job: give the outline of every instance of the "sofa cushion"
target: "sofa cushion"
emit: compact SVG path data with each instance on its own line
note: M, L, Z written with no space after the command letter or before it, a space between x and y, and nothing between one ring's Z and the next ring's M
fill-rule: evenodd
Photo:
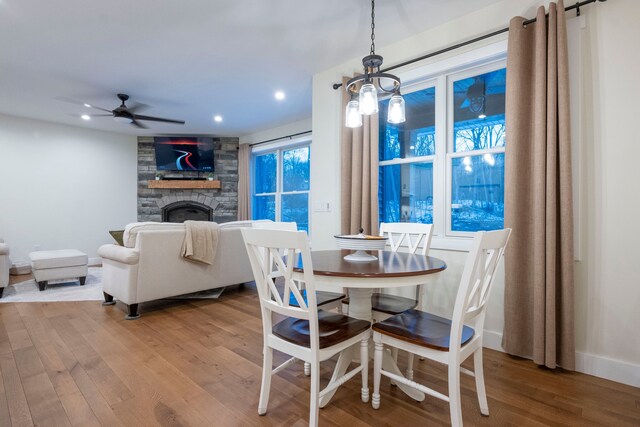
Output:
M252 220L238 221L234 221L223 223L220 224L220 229L236 228L240 228L253 227L253 224L257 223L268 222L273 222L273 221L266 219L268 220Z
M87 265L88 259L87 255L75 249L69 249L65 250L39 251L29 253L32 267L35 270L67 267Z
M123 242L124 236L124 230L110 230L109 233L113 238L119 246L124 246L124 240Z
M136 243L137 233L142 230L184 230L184 224L180 223L136 222L127 225L124 230L123 239L124 246L128 248L134 248Z

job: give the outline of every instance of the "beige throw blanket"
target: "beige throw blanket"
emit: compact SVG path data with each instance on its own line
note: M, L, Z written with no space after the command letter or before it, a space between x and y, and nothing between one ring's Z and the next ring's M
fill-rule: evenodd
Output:
M198 221L185 221L186 233L181 252L181 256L188 260L212 265L217 250L219 231L219 226L216 222Z

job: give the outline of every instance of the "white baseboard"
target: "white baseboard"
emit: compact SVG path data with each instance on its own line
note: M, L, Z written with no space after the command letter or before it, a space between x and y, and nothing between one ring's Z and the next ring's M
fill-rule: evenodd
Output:
M630 363L588 353L576 352L576 371L602 378L607 379L636 387L640 387L640 365Z
M483 339L483 347L502 352L505 352L501 345L502 339L502 333L494 331L486 330L485 329Z
M576 371L586 374L636 387L640 387L640 365L638 365L601 356L580 352L576 352ZM502 333L494 331L484 330L483 347L498 351L505 352L501 345L502 339Z
M102 266L102 258L98 257L89 257L88 260L88 266Z

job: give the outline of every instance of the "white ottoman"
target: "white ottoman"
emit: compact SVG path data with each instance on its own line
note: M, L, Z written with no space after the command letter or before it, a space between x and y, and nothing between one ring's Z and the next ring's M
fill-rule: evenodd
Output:
M29 256L34 277L39 286L41 292L43 291L50 280L56 280L74 278L79 278L80 286L84 285L88 271L88 258L86 254L74 249L69 249L65 250L41 251L31 252Z

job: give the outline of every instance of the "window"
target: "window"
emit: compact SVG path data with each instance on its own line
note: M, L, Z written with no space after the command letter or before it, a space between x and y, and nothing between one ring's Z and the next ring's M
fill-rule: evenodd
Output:
M379 217L381 222L410 222L433 223L433 165L435 158L435 87L429 87L405 95L406 111L406 123L396 125L387 123L386 118L388 99L380 102L380 130L381 140L379 145L380 155L379 182Z
M299 230L309 231L309 213L310 165L310 145L299 145L286 147L271 150L255 151L253 155L253 182L252 213L253 219L270 219L274 221L296 222Z
M503 61L452 73L445 73L433 79L405 88L406 122L395 126L386 122L386 110L388 99L380 101L379 190L379 217L381 222L410 222L433 223L435 234L441 236L464 236L473 231L503 228L504 214L505 83L506 72Z

